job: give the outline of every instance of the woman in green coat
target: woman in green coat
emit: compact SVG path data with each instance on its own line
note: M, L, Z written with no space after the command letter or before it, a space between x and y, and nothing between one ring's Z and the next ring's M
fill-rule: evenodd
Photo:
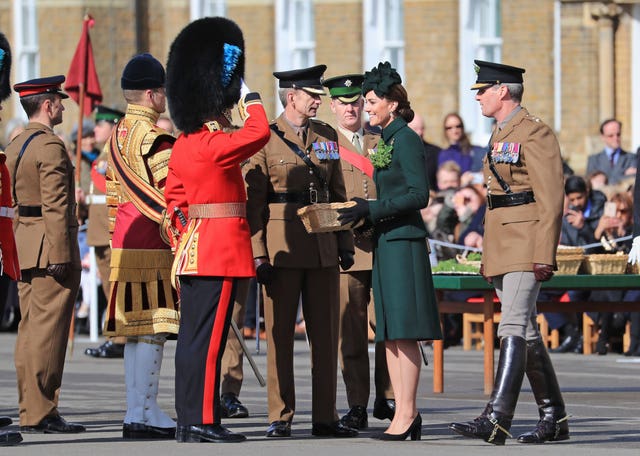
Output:
M421 358L417 340L442 339L439 318L427 248L427 233L420 214L420 209L428 205L429 189L425 169L423 144L418 135L406 125L414 116L399 74L386 61L365 74L362 90L370 124L382 128L381 140L376 149L369 152L375 169L374 176L378 198L374 202L355 197L356 206L340 210L340 219L343 224L356 222L364 218L366 223L374 225L374 245L373 284L376 318L376 341L385 341L387 362L396 402L395 415L388 429L375 437L384 440L404 440L410 435L413 441L420 438L422 421L416 406L416 398Z

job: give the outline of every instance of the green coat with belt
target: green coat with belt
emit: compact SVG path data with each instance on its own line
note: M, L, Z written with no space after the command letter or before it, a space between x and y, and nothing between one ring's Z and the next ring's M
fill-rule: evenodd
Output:
M376 341L403 339L425 340L442 338L439 316L429 261L425 227L419 210L427 206L429 195L429 188L424 165L424 148L418 135L408 127L404 120L397 118L381 131L384 143L392 146L392 157L389 166L375 169L374 176L378 199L369 203L370 214L369 218L375 227L375 237L373 275L373 284L375 308L377 318Z

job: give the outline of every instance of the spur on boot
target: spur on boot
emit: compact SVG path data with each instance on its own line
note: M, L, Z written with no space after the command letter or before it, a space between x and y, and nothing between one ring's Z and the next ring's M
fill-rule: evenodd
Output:
M519 443L532 444L540 444L549 441L561 441L569 439L568 415L558 420L548 421L542 420L538 421L536 427L533 431L520 435L517 440Z
M384 432L379 433L374 435L373 438L380 440L389 441L405 441L409 435L412 441L419 440L421 439L422 419L420 414L417 414L408 429L404 432L400 434L392 434Z
M482 415L470 422L458 423L451 423L449 426L450 429L457 433L467 437L478 438L495 445L504 445L507 436L512 437L509 431L511 424L511 419L505 418L493 412L488 415Z

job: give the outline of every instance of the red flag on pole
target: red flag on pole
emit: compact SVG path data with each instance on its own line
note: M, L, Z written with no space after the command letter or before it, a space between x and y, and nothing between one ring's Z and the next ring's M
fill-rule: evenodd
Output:
M94 19L90 16L86 15L83 22L82 34L69 68L64 89L83 109L84 116L90 116L95 106L101 102L103 98L95 65L93 52L89 34L89 30L95 23ZM86 96L89 100L89 103L82 99Z

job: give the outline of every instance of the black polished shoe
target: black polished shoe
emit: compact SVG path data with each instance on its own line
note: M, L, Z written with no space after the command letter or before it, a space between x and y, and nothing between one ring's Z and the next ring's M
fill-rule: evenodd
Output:
M341 419L340 417L340 422L344 425L351 428L360 430L368 428L368 420L367 411L364 406L353 406Z
M0 427L4 427L8 426L12 424L12 420L10 417L4 416L0 416Z
M579 354L583 354L584 352L584 344L583 337L581 334L579 338L577 344L573 350L573 353Z
M511 419L499 416L494 412L487 416L482 415L470 422L458 423L451 423L449 426L450 429L457 433L467 437L478 438L495 445L504 445L507 436L511 437L509 430L511 423Z
M23 439L19 432L9 431L0 432L0 446L8 446L15 445L21 442Z
M346 426L339 421L336 421L332 423L312 423L312 435L319 437L326 437L345 438L356 437L358 434L358 430L350 427Z
M568 423L568 416L565 417L558 420L550 421L540 420L533 431L520 435L517 440L519 443L530 444L540 444L549 441L559 441L568 440L570 437Z
M373 415L376 418L382 420L387 419L392 420L395 414L395 399L376 398L374 402Z
M406 431L400 434L392 434L384 432L379 433L372 436L372 438L380 440L389 441L404 441L409 435L412 441L420 440L421 436L422 424L422 419L420 414L418 413Z
M249 416L248 410L239 400L235 394L231 393L226 393L222 395L220 403L221 407L221 416L224 418L245 418Z
M574 333L564 338L560 345L557 347L548 351L551 353L565 353L574 351L578 345L581 337L578 333Z
M179 426L177 427L176 436L176 442L182 442L196 443L205 442L228 443L238 443L246 440L245 436L241 434L232 432L219 424L197 424L199 425Z
M84 426L79 424L67 422L65 419L58 415L46 417L37 425L33 426L21 426L20 431L24 433L80 433L86 430Z
M608 352L608 342L605 340L599 338L596 344L596 353L599 355L606 355Z
M266 433L266 437L277 438L285 438L291 436L291 423L287 421L272 421L269 426Z
M84 353L86 355L98 358L124 358L124 344L119 344L113 343L110 339L96 348L87 348Z
M172 427L168 428L164 428L152 426L141 423L123 423L123 439L128 440L137 440L160 439L175 439L176 428Z

